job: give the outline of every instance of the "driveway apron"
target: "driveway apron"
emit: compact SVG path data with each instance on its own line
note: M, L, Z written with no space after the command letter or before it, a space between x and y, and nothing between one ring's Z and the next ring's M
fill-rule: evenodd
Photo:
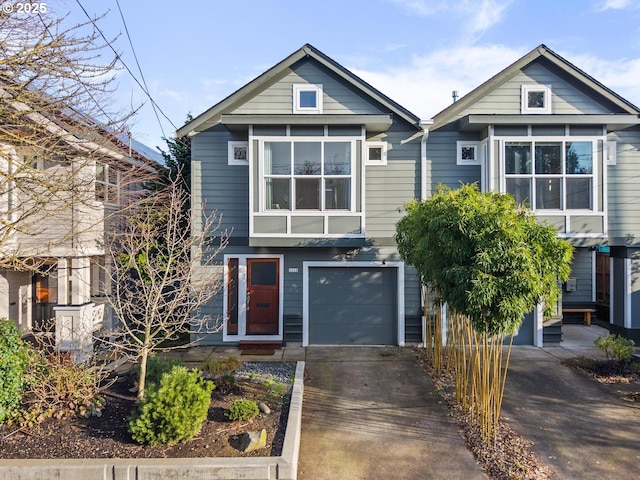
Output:
M417 363L411 350L395 347L308 347L306 357L305 385L298 476L299 480L332 479L486 479L466 448L455 424L448 415L447 409L431 381Z

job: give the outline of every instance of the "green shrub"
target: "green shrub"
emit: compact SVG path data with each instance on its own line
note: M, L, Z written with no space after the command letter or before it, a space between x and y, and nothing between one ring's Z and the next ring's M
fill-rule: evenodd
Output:
M159 356L150 356L147 361L146 380L146 384L159 384L163 375L171 371L173 367L182 365L178 359L172 359ZM136 365L136 371L138 377L139 375L139 365Z
M215 386L212 382L203 379L198 370L189 370L182 366L174 366L171 371L163 375L158 386L150 386L137 411L129 422L129 430L134 440L140 443L159 444L171 444L190 439L199 432L207 415L211 399L211 393Z
M29 347L23 342L15 324L11 321L4 318L0 320L0 423L5 421L5 419L16 411L20 404L24 382L24 370L27 362L27 358Z
M248 420L255 418L259 413L259 409L257 404L255 401L247 400L235 400L229 408L225 413L226 418L231 421Z
M607 360L614 359L623 362L629 362L634 351L635 345L634 341L614 334L610 334L603 338L598 336L594 343L599 349L603 350L606 356Z

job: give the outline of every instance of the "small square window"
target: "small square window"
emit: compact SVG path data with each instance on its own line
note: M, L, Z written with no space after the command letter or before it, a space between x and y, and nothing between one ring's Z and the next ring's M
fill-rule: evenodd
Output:
M228 165L248 165L248 142L244 141L229 141L228 144Z
M480 165L481 157L480 142L464 141L457 141L457 165Z
M313 113L318 114L322 113L322 85L304 84L293 84L293 113L300 113L305 114Z
M551 114L551 87L543 85L522 85L521 98L521 113L526 114Z
M299 103L300 108L306 108L317 109L317 91L311 91L301 90L299 93Z
M366 142L366 164L371 165L387 165L387 142Z

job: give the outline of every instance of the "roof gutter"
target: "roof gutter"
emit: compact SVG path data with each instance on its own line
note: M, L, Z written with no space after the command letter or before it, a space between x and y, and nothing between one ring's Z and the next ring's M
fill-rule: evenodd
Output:
M427 199L427 174L426 170L427 164L426 147L426 143L428 139L429 135L429 129L433 123L433 120L420 120L420 126L423 130L423 135L421 141L421 200L423 201Z

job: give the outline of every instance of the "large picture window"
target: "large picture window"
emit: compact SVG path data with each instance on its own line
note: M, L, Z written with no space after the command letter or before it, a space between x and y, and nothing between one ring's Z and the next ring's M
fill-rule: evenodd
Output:
M265 141L263 149L264 210L316 211L339 210L351 211L352 160L354 147L351 141L307 140L298 141Z
M505 190L520 203L526 203L536 210L593 210L593 192L594 186L593 173L593 141L547 141L515 142L507 141L504 145Z

